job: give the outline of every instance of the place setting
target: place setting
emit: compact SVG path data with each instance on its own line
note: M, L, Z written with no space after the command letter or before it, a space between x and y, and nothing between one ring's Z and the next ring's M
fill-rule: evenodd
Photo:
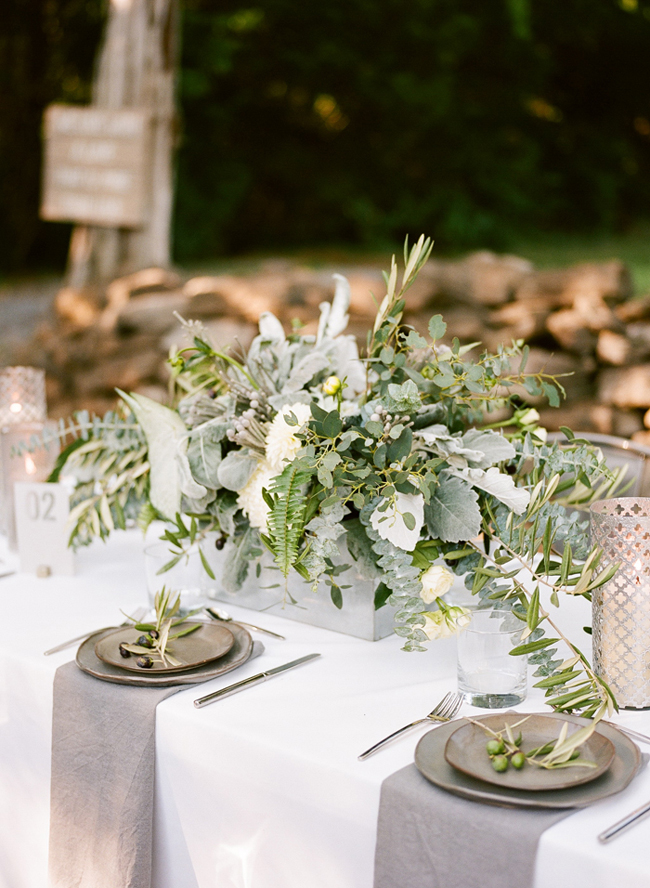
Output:
M625 730L598 715L594 720L559 711L528 712L511 709L525 701L528 692L527 657L510 655L523 630L508 610L474 609L457 638L458 691L447 693L428 714L395 731L357 757L363 761L425 723L432 727L418 740L413 763L391 775L382 783L375 861L375 888L389 888L398 876L412 884L425 876L434 850L440 866L447 869L448 885L471 885L482 860L488 871L482 884L518 888L532 884L538 842L545 830L570 814L623 792L649 761ZM595 835L600 843L609 842L650 814L650 805L644 805ZM507 870L496 865L505 848L509 857ZM637 740L650 746L650 738L636 732ZM472 851L460 856L456 850L466 844ZM512 836L517 836L517 847L513 848Z
M204 614L204 609L182 610L180 594L163 586L155 595L153 612L140 610L118 627L104 628L81 639L75 659L57 669L54 682L49 872L52 885L68 885L72 874L83 874L100 863L104 884L151 885L154 765L155 761L155 718L157 705L172 694L236 670L265 651L262 641L253 639L247 628L234 620ZM200 708L321 656L314 653L257 674L196 699L193 707ZM107 825L100 835L87 836L88 816L97 816ZM132 837L126 844L122 838L126 831ZM129 728L126 735L120 734L120 725ZM78 726L72 733L70 723Z
M259 656L265 649L261 641L254 642L248 629L232 620L228 623L192 619L192 612L179 619L180 599L163 588L156 596L155 617L151 622L133 621L131 625L100 631L82 640L76 655L76 663L83 672L105 681L139 687L169 687L200 683L236 669L253 656Z

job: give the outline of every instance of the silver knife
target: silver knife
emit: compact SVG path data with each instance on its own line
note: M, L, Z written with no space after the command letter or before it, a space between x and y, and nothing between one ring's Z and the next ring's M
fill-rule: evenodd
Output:
M259 673L249 678L228 686L220 690L194 700L194 707L201 708L215 701L237 693L249 687L259 684L276 675L320 657L321 653L312 653L264 672Z
M646 735L627 727L607 720L603 720L603 723L611 726L628 735L632 738L647 745L650 745L650 736Z
M44 652L44 656L48 656L66 649L74 645L75 643L83 641L91 635L98 631L104 631L102 629L84 633L78 636L49 649ZM112 627L103 627L106 629Z
M650 814L650 803L647 803L634 811L614 824L602 833L598 835L598 840L602 843L606 843Z

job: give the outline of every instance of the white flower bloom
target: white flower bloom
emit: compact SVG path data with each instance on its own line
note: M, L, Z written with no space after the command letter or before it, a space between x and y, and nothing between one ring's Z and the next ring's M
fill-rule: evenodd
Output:
M548 432L546 428L541 426L532 431L531 433L534 438L536 438L544 444L547 440Z
M269 489L273 480L277 475L277 470L263 459L247 483L239 493L237 503L249 520L250 524L265 533L267 532L267 517L269 509L262 495L262 488Z
M387 540L397 547L407 551L412 551L417 544L424 521L424 500L422 494L404 494L397 492L393 503L383 513L377 508L372 514L370 520L372 526L382 538ZM412 530L408 527L404 519L405 513L410 513L415 522Z
M521 424L526 425L531 425L539 421L540 415L538 411L534 408L529 408L518 415L518 418Z
M303 444L295 435L301 430L311 417L311 411L309 405L298 403L293 405L285 405L278 413L272 422L266 440L266 459L273 468L277 474L285 468L286 462L291 462ZM298 421L298 426L289 425L285 419L290 413L294 414Z
M331 396L336 394L341 388L341 381L338 377L333 375L326 379L323 385L323 390L325 394Z
M454 581L454 575L445 567L438 565L431 565L423 574L421 578L422 586L421 597L425 603L432 603L435 599L444 595L449 591Z
M425 618L425 625L421 628L427 636L429 640L433 640L450 637L465 628L469 622L471 617L470 613L466 608L454 606L423 614Z

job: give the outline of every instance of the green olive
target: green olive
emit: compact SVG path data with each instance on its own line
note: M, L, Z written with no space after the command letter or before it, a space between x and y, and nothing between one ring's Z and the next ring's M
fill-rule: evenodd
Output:
M491 756L499 755L505 751L505 747L504 743L502 739L491 739L487 742L486 747L487 753Z
M512 755L511 762L514 768L520 770L524 765L526 761L525 756L520 750Z
M507 770L509 762L507 756L503 755L496 755L492 761L492 766L496 772L503 772Z

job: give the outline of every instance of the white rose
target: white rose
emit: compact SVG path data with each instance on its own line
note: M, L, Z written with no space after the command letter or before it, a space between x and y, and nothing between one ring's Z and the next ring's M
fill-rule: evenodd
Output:
M530 408L519 415L519 420L521 424L526 425L531 425L539 421L540 415L538 411L534 408Z
M460 607L448 607L436 611L424 613L425 623L422 629L429 640L433 640L450 637L465 628L470 620L470 613L467 609Z
M437 565L431 565L423 574L421 578L422 586L421 597L425 603L432 603L436 598L441 597L449 591L454 581L454 575L447 568Z

